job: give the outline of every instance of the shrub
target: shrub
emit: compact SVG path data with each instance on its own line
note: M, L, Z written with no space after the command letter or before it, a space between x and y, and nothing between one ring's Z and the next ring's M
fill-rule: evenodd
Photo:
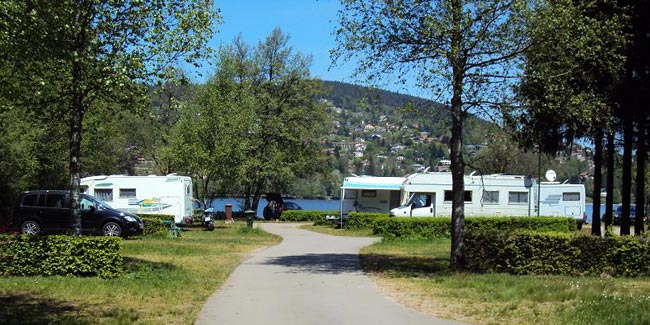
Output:
M350 212L348 215L346 226L349 229L354 230L369 229L373 229L377 220L390 218L387 213L380 213L358 212Z
M578 234L559 233L555 232L542 233L529 231L508 233L468 231L465 238L466 251L465 260L467 269L480 272L503 272L515 274L598 275L607 274L613 276L650 276L650 245L646 239L628 236L603 238Z
M451 235L451 219L447 217L393 217L389 218L376 218L371 221L373 233L388 238L417 238L421 239L444 238L449 238ZM560 232L572 232L577 229L576 222L572 218L549 217L465 217L465 227L466 231L492 231L507 232L523 230L531 230L539 232L547 232L551 231Z
M143 235L150 235L163 233L169 229L169 226L163 223L164 220L156 218L150 218L142 216L141 218L143 222L144 226L144 227ZM166 220L170 220L172 219L168 219Z
M122 242L120 237L87 237L65 236L34 236L0 235L0 275L5 276L15 275L20 276L33 276L37 275L48 276L97 276L105 278L117 277L122 273L123 261L120 254Z
M283 221L300 222L311 222L320 223L326 220L326 215L339 215L339 211L333 210L288 210L281 213L279 220Z

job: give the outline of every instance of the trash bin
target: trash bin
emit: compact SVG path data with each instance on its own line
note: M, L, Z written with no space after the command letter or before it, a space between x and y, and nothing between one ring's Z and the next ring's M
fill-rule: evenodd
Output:
M247 226L248 228L252 228L255 214L255 211L251 210L247 210L244 212L245 218L246 216Z
M225 207L225 223L234 223L234 221L232 215L232 204L226 204Z

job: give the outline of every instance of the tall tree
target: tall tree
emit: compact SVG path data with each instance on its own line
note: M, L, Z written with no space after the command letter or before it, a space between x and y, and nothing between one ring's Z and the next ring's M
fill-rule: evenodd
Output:
M593 235L600 235L599 197L601 180L600 176L603 128L612 128L612 108L616 106L614 102L614 90L623 66L623 51L625 40L622 33L623 21L620 9L611 0L581 1L566 0L550 2L538 12L536 23L532 26L531 33L536 45L526 52L525 78L518 89L524 108L519 116L522 143L538 145L542 151L553 154L570 148L577 138L589 138L596 143L596 166L594 188L594 200L598 205L591 220L599 227L592 227Z
M624 31L629 36L630 40L625 52L626 60L624 77L618 92L618 102L620 106L620 115L622 120L624 139L623 146L624 156L622 169L624 173L623 183L621 234L630 234L630 219L631 189L625 185L631 185L632 153L636 148L637 158L637 172L644 169L646 160L647 144L644 139L647 120L650 114L647 109L650 105L650 2L642 0L619 0L626 9L629 16L629 23ZM639 234L643 227L643 216L635 215L639 225L635 225L635 233ZM643 188L645 178L637 174L637 187ZM638 199L643 195L637 195ZM639 207L637 202L637 212Z
M209 55L209 50L204 46L213 34L212 25L219 20L219 13L215 11L211 0L117 1L83 0L33 1L14 0L3 3L3 9L10 8L11 14L7 15L9 30L6 34L8 47L16 61L11 67L17 73L24 75L28 72L30 80L40 80L45 83L59 83L59 100L66 101L69 108L70 148L69 164L72 213L72 232L78 236L81 232L80 213L78 202L81 162L82 127L86 112L91 109L98 98L120 96L131 93L136 82L147 82L153 79L170 77L171 67L182 59L195 63ZM55 76L45 73L50 70L36 68L44 63L54 64L60 68L61 73Z
M315 99L321 88L320 81L310 76L311 57L296 51L289 45L289 36L276 27L266 39L258 43L253 60L255 67L255 74L254 96L258 105L255 114L255 127L250 126L247 141L249 147L248 158L242 163L245 194L247 199L245 203L246 207L256 210L261 196L265 191L281 192L287 189L291 181L297 177L309 175L325 159L320 153L318 134L324 124L325 117L323 107Z
M288 44L289 37L276 28L266 39L255 47L247 45L239 36L231 44L220 49L217 58L217 70L189 107L183 110L174 134L177 160L176 166L184 166L203 183L203 192L207 192L207 183L212 181L222 188L236 189L245 195L244 209L256 210L261 196L268 191L286 192L295 178L305 176L322 164L318 136L324 124L324 110L315 99L321 88L320 82L309 76L309 58L293 51Z
M450 270L458 270L462 267L464 258L464 185L463 181L465 164L462 153L463 135L463 125L468 114L473 111L486 113L508 100L510 87L516 79L518 72L514 67L521 59L521 55L531 44L526 32L527 18L534 1L515 0L507 1L498 0L476 1L452 0L448 1L438 0L431 1L413 0L398 1L378 0L342 0L343 7L338 14L339 27L336 32L338 47L332 51L335 62L358 58L356 75L366 77L366 81L373 82L387 75L394 76L404 83L414 77L417 86L432 92L434 99L446 98L452 121L451 130L451 165L453 185L452 212L452 236Z

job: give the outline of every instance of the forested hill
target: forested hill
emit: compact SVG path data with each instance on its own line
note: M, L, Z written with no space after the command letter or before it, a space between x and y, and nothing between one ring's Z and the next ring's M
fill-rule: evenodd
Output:
M433 102L429 100L413 96L380 89L372 88L341 82L333 81L323 81L323 94L321 98L329 100L336 106L355 111L365 110L369 107L389 107L394 109L409 108L414 113L426 111L428 116L433 117L442 117L447 115L442 104Z
M335 118L343 128L336 133L340 135L351 134L355 128L361 127L365 124L382 125L391 124L412 127L413 131L426 132L435 137L440 137L449 134L451 122L449 111L443 104L417 97L380 89L371 89L367 87L334 81L323 81L323 91L321 98L330 102L337 110L329 115ZM470 144L484 137L480 130L466 130L465 139ZM475 122L481 124L488 123L479 119L470 117L468 123Z

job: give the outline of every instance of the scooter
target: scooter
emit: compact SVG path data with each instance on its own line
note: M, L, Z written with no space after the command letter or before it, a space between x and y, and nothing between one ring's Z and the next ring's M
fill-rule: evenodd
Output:
M202 216L203 224L206 228L209 231L213 231L215 227L214 224L214 208L209 208L205 209Z

